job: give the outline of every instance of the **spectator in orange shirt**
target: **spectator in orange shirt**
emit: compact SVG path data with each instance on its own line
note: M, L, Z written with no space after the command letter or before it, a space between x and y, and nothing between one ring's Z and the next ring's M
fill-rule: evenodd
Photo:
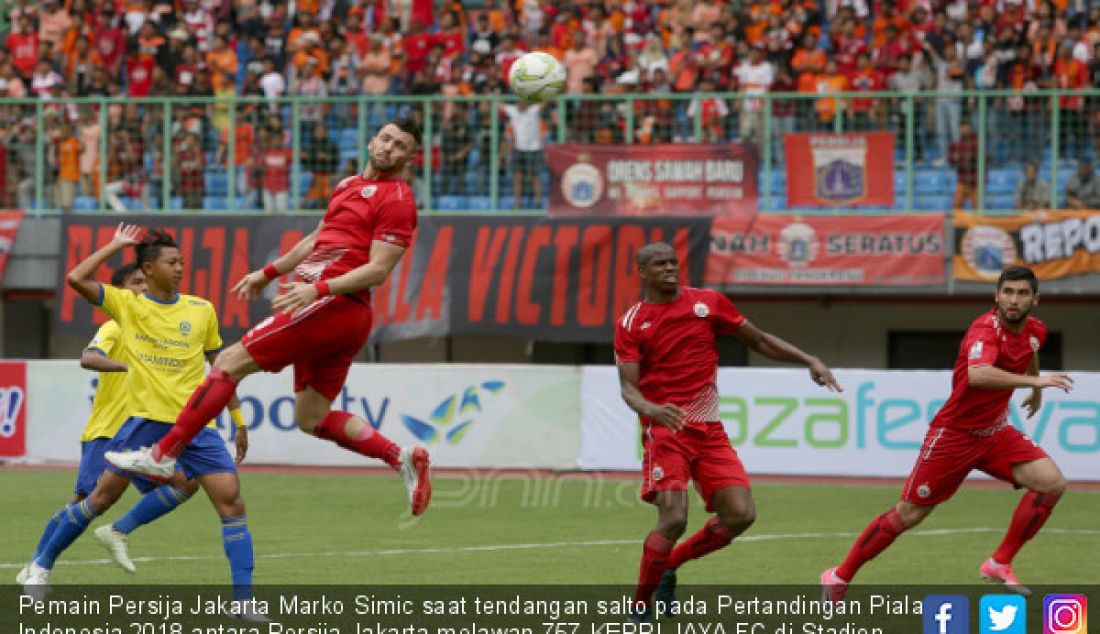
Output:
M220 36L214 36L211 48L206 57L206 63L211 75L211 83L216 94L227 86L235 84L238 67L238 59L234 50L228 46L226 39Z
M59 208L64 212L72 211L78 184L80 180L80 156L83 150L83 144L75 134L72 124L65 122L61 128L61 135L57 147L58 172L57 189L57 200Z
M845 92L849 89L848 78L839 73L835 60L829 59L826 64L825 72L816 78L817 94L827 95ZM829 130L838 111L843 112L846 108L845 102L832 97L823 97L816 100L815 107L820 128L824 130Z
M1078 94L1070 94L1059 97L1060 123L1060 138L1066 149L1066 157L1079 158L1086 145L1087 131L1083 110L1084 97ZM1067 41L1061 45L1057 59L1054 64L1054 74L1051 87L1058 90L1075 91L1086 88L1088 84L1088 69L1086 65L1073 57L1073 44Z
M807 33L803 36L801 46L795 52L791 60L791 67L793 72L798 75L805 73L813 75L821 73L825 70L828 57L825 52L817 47L817 37L812 33Z
M318 27L314 20L314 15L312 12L299 9L297 12L297 17L298 25L289 32L286 39L286 46L287 52L293 55L301 48L302 44L301 39L308 34L314 34L319 40L320 34Z

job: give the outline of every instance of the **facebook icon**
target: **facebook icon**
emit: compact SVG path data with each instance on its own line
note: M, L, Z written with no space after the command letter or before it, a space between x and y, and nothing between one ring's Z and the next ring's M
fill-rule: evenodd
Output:
M922 609L923 634L969 634L969 599L964 595L929 595L924 598Z

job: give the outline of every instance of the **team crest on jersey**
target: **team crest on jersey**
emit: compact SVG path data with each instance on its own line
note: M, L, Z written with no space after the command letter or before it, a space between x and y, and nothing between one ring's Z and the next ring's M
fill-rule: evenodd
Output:
M654 466L652 470L652 481L660 481L663 477L663 471L662 467L658 466Z
M698 317L703 318L707 317L709 314L709 307L703 302L697 302L694 306L694 312Z
M923 483L918 486L917 491L917 495L921 498L928 498L932 493L930 486L926 483Z
M977 341L971 346L968 357L973 360L981 358L982 354L983 346L983 342Z
M188 321L182 321L179 325L179 330L181 335L186 337L190 334L192 326Z
M1040 343L1037 337L1031 336L1029 340L1030 346L1033 352L1037 352L1040 348Z
M378 188L374 185L370 185L362 188L360 193L363 198L368 198L374 195Z

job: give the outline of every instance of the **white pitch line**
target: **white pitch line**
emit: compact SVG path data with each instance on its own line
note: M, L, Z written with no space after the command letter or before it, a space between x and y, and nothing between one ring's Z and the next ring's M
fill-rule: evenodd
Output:
M639 538L622 540L562 541L558 542L506 544L477 546L355 551L293 552L255 554L256 559L329 558L359 558L381 556L490 552L547 549L570 547L589 547L635 545L641 542ZM799 533L748 535L738 538L736 542L750 542L834 538L851 538L860 535L855 532L811 532ZM907 534L915 536L937 536L980 533L1003 533L1005 528L979 527L917 530ZM169 561L219 561L223 557L177 555L179 556L133 557L132 561L146 563ZM1100 529L1051 528L1044 528L1041 533L1086 536L1100 535ZM111 564L110 558L89 560L60 560L58 564L68 566L81 566ZM0 563L0 569L17 569L24 566L26 562L12 563Z

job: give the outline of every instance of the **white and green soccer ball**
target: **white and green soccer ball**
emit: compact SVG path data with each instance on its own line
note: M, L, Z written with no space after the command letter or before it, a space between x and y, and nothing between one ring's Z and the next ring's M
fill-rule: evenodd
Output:
M564 65L552 55L544 52L532 52L524 55L512 63L509 74L509 84L514 93L523 100L532 103L542 103L552 99L564 90L566 79L566 70Z

